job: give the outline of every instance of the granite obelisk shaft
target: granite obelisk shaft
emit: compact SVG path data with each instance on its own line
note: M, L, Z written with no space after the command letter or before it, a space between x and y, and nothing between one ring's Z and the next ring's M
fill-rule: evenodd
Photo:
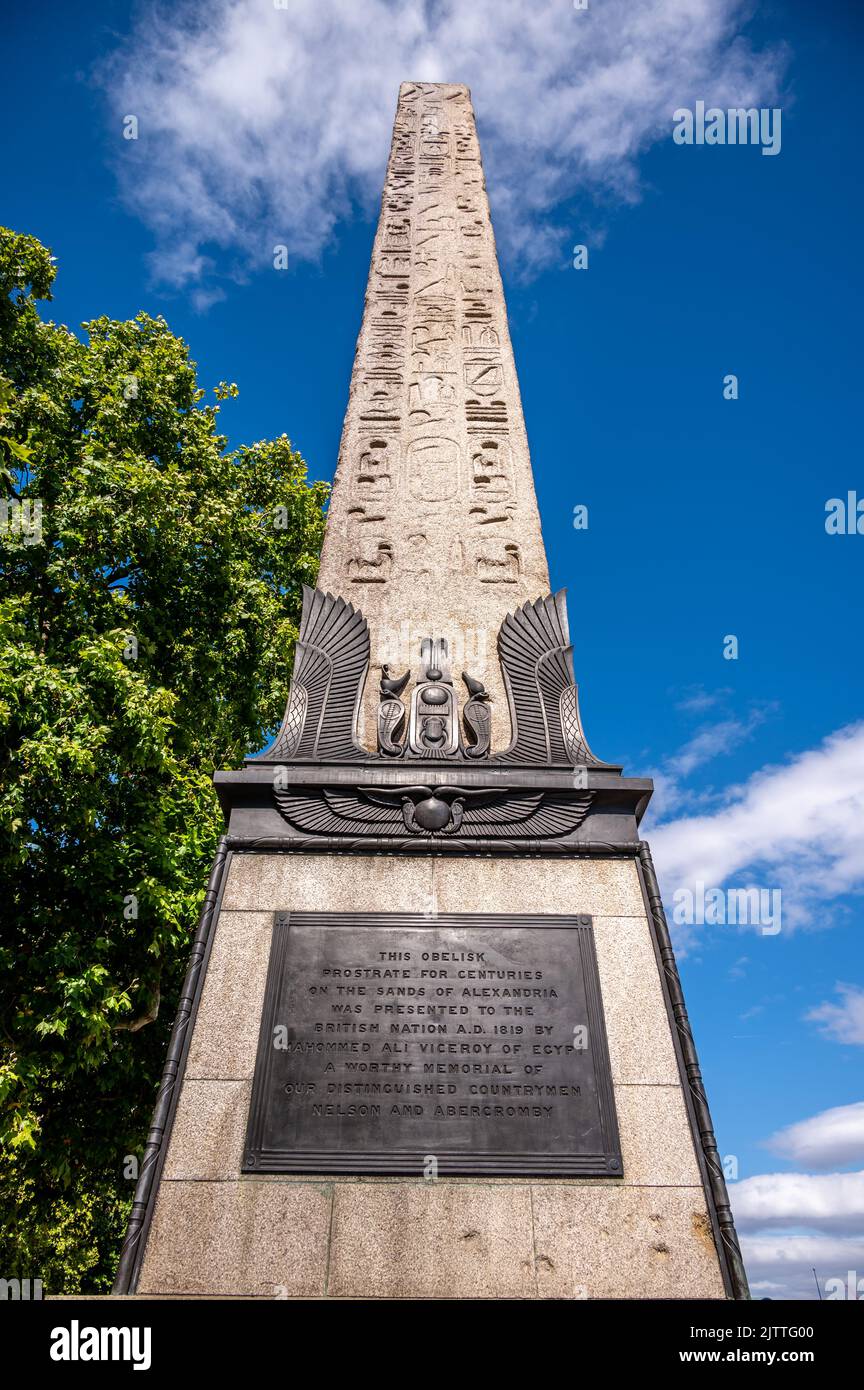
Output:
M458 85L404 83L401 87L318 584L323 589L342 593L361 609L370 623L373 665L416 666L421 639L432 634L449 642L454 673L466 666L487 685L493 697L493 726L501 743L507 740L507 719L494 642L504 616L526 600L548 592L549 583L523 415L469 89ZM375 682L370 681L366 698L374 700Z

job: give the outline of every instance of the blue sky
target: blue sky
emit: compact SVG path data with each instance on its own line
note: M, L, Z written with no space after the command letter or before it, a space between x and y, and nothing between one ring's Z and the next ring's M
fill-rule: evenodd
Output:
M732 0L715 0L725 22L691 48L679 42L647 75L597 91L581 73L610 70L622 0L592 0L588 16L560 0L534 5L530 24L502 0L493 37L454 26L448 5L355 0L374 31L374 56L353 59L350 32L339 42L304 0L283 18L298 80L326 60L327 87L301 117L263 51L272 48L247 0L208 7L209 39L182 27L183 4L157 30L146 6L47 3L9 21L3 124L14 136L2 220L49 243L60 263L52 317L73 326L98 314L162 313L190 345L204 385L234 379L241 393L222 413L232 444L287 432L321 479L334 469L399 78L427 77L472 84L553 584L567 586L584 722L597 755L658 779L657 809L648 825L666 896L710 867L718 886L782 886L784 921L779 935L725 926L682 930L682 974L722 1152L738 1158L737 1208L757 1292L813 1297L812 1263L823 1280L864 1266L864 1201L860 1184L830 1176L863 1168L864 884L860 602L864 536L825 534L825 501L864 488L860 449L861 206L859 96L864 19L852 0L754 5L749 19ZM672 109L738 95L782 109L782 152L767 158L757 148L674 145ZM648 47L663 48L673 0L628 0ZM214 51L262 80L227 95L205 96ZM260 164L244 183L229 153L238 128ZM310 131L328 122L328 183L316 184L321 151L310 153ZM178 74L166 54L198 53L176 111ZM124 143L120 124L140 93L142 138ZM214 174L206 199L190 176L197 160ZM272 269L273 239L289 245L289 270ZM571 247L589 245L589 269L573 270ZM589 530L573 530L573 506L589 506ZM722 399L726 374L739 376L739 400ZM723 659L724 635L739 637L738 660ZM764 1141L801 1122L774 1149ZM347 108L338 107L341 81L351 85Z

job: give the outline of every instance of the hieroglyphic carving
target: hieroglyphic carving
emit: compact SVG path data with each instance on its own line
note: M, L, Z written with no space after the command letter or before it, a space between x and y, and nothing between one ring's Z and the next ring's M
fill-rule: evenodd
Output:
M411 756L429 758L445 758L454 756L459 746L458 710L448 659L447 640L428 638L421 645L421 676L412 695L407 751Z
M487 399L471 395L466 399L466 417L470 431L472 426L476 427L475 432L484 432L484 426L498 426L506 430L508 423L508 417L506 403L503 397Z
M359 419L366 421L387 421L398 423L400 418L399 401L402 379L400 374L388 369L380 368L361 375L355 388L361 404Z
M384 663L380 683L380 700L378 714L378 750L384 755L397 757L402 755L401 738L405 728L406 714L405 708L400 697L410 677L410 668L403 676L396 678L390 676L389 666Z
M517 583L521 570L521 560L519 544L514 540L489 541L476 555L476 576L483 583Z
M476 323L470 320L463 325L462 332L462 340L464 348L497 348L500 342L498 332L486 322Z
M424 532L413 532L408 537L406 546L400 562L400 568L404 573L409 574L416 580L431 574L432 570L432 563L428 538Z
M503 439L480 437L471 452L471 490L473 498L485 501L501 501L515 497L509 443Z
M504 438L486 438L481 436L471 447L471 489L472 501L469 511L469 518L473 525L482 526L508 524L512 521L515 510L515 493L509 444Z
M391 492L393 482L394 454L398 452L395 442L383 437L371 437L358 445L358 455L354 483L354 493L365 498L382 498Z
M411 244L411 221L408 216L390 218L384 225L382 241L383 250L390 251L404 250L410 252ZM410 268L410 258L408 264Z
M474 120L467 89L454 85L406 83L401 88L369 280L366 306L352 382L352 399L340 456L339 482L347 479L349 490L331 524L346 540L342 564L352 584L367 586L371 595L389 593L399 604L429 576L446 576L451 592L457 576L495 600L487 586L517 586L525 580L526 564L520 534L516 481L523 462L511 439L511 428L521 426L518 396L514 397L507 326Z
M348 559L347 567L349 580L353 583L385 583L390 576L393 560L393 546L389 541L381 539L363 544Z
M379 506L353 505L348 508L347 517L349 532L353 537L364 536L365 528L371 525L378 533L386 520L386 514Z
M393 310L385 308L380 315L371 319L365 331L363 343L364 358L372 366L398 371L404 361L406 334L406 323L404 317L399 317Z
M460 470L459 447L454 440L443 437L424 437L413 440L408 446L406 453L408 477L407 488L410 494L420 500L428 502L441 502L457 496L460 485Z
M483 684L463 671L462 678L470 697L463 708L463 719L466 735L466 742L463 750L466 757L478 759L488 756L490 750L491 728L491 715L489 705L489 696Z
M465 381L467 390L481 396L492 396L503 391L503 367L499 356L491 349L484 352L474 350L466 356L464 366Z

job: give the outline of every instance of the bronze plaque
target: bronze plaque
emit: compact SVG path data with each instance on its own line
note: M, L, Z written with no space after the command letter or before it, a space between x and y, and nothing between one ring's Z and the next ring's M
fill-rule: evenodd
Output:
M621 1176L622 1168L592 930L591 917L478 914L411 915L403 914L282 913L276 915L243 1166L246 1172L395 1173L432 1177L447 1173Z

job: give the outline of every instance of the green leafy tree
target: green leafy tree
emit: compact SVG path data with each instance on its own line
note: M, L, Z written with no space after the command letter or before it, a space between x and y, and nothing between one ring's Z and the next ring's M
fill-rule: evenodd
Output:
M207 405L186 345L159 319L142 313L128 323L98 317L85 325L86 339L40 317L35 301L52 297L53 259L37 239L2 229L0 233L0 619L0 1084L0 1275L44 1278L48 1291L103 1290L110 1281L183 972L221 822L211 780L215 768L237 766L279 721L287 691L304 583L314 583L323 531L327 485L307 482L306 465L285 436L228 452L218 429L219 406L237 390L222 382Z

